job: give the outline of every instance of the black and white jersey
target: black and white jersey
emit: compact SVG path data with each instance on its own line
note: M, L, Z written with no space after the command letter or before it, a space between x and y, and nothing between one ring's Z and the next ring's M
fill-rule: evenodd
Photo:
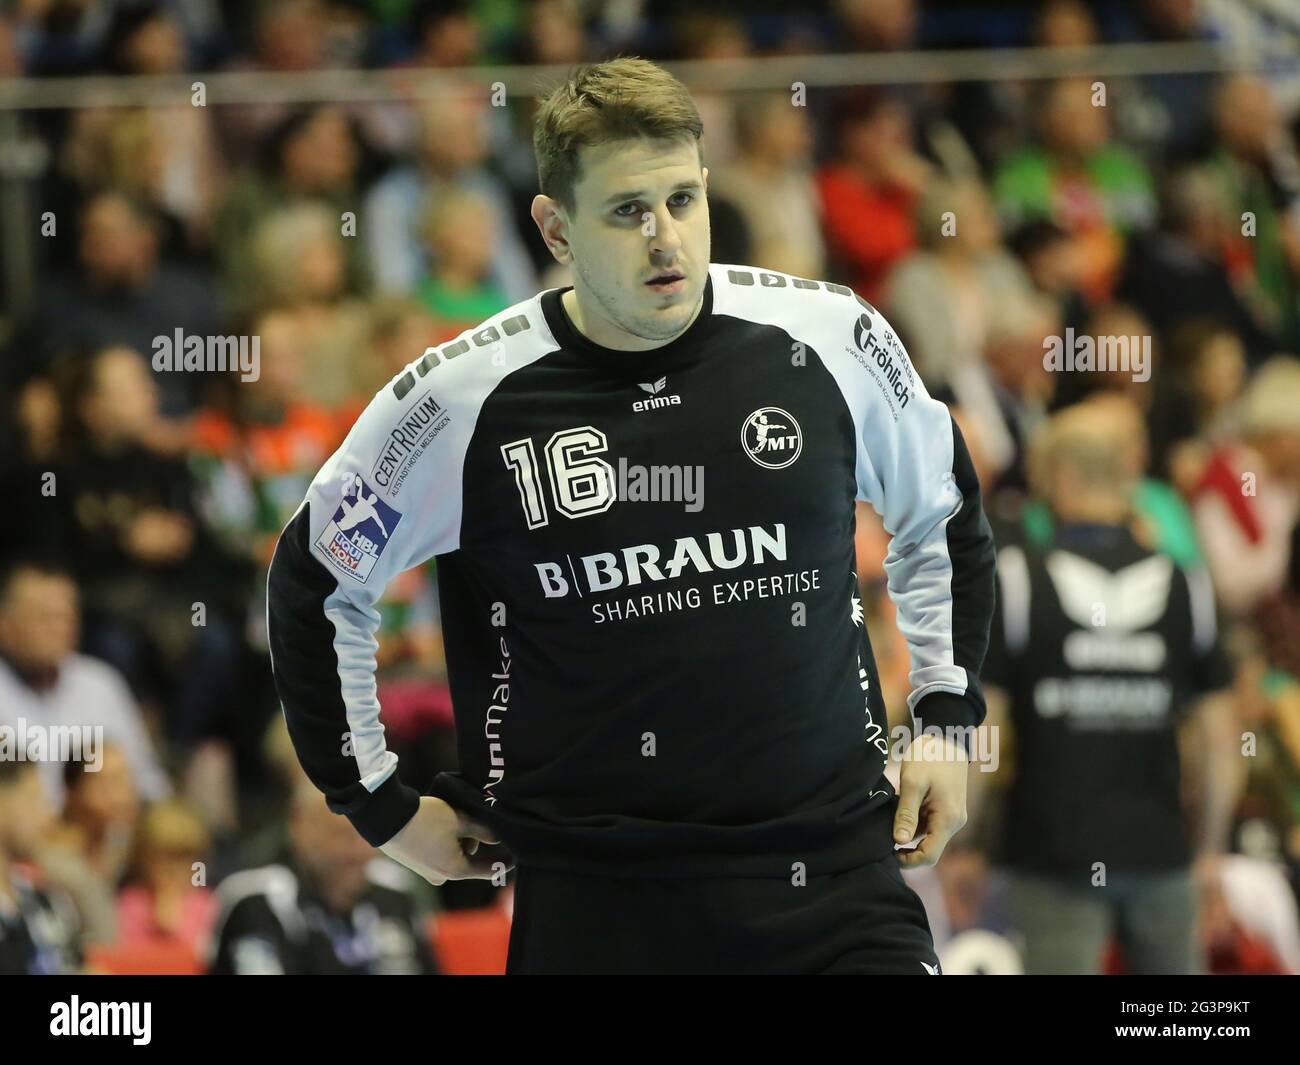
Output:
M911 655L909 710L927 725L976 724L985 713L978 681L992 611L994 550L968 451L946 407L929 397L886 319L847 287L717 263L710 268L698 317L673 342L646 352L615 351L590 342L569 322L558 287L513 306L412 363L375 397L319 476L280 540L269 575L269 623L274 676L296 750L313 780L371 843L383 844L411 818L418 798L386 749L374 684L376 601L390 577L435 555L461 769L435 779L432 792L494 828L522 864L639 875L787 875L798 860L812 873L850 868L889 852L893 793L883 774L890 737L854 576L854 500L869 500L893 538L884 569Z
M1191 861L1181 804L1177 725L1194 700L1231 683L1231 669L1218 641L1213 590L1204 569L1184 571L1168 557L1142 546L1121 526L1063 525L1046 551L1007 546L999 554L999 603L983 679L1008 691L1016 761L1006 815L1005 860L1014 868L1063 875L1088 885L1096 861L1113 871L1178 868Z
M62 891L55 889L48 891L41 890L17 868L9 868L6 872L9 888L8 897L0 894L0 975L63 975L78 972L82 962L80 939L82 928L74 906Z
M221 882L217 894L221 907L209 947L209 971L215 975L405 975L436 974L439 970L411 890L415 883L410 873L383 858L369 865L364 889L350 909L342 913L332 910L290 865L275 864L234 873Z

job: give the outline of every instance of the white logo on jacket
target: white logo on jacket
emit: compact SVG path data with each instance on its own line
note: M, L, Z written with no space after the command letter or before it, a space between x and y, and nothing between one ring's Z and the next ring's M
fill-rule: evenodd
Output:
M666 375L654 382L638 383L638 387L654 398L632 402L632 410L638 413L664 407L681 405L682 401L678 394L666 395L662 394L666 386Z
M789 466L798 458L802 448L802 435L798 423L790 413L780 408L764 407L751 413L742 425L741 442L746 454L758 465L771 469L781 469Z

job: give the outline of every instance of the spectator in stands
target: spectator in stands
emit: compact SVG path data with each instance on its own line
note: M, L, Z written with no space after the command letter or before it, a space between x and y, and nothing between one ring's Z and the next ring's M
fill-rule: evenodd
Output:
M25 367L9 367L10 375L0 370L0 498L29 501L22 520L7 529L7 546L13 558L37 551L66 556L69 550L70 523L65 496L59 494L58 486L63 473L59 451L62 410L56 387L47 375L31 374Z
M729 199L741 213L752 243L751 260L754 265L804 278L819 278L825 276L825 250L816 187L812 174L813 134L804 108L793 106L787 92L750 94L737 104L735 114L737 157L715 173L711 170L709 192L711 202L717 195Z
M1242 337L1255 364L1275 350L1276 338L1264 326L1264 321L1237 291L1225 263L1225 255L1240 225L1229 225L1229 205L1223 201L1223 190L1213 176L1203 168L1187 168L1170 176L1162 203L1164 220L1160 230L1131 243L1116 295L1133 305L1149 319L1157 332L1167 337L1185 320L1188 308L1194 308L1197 314L1218 319Z
M273 212L262 221L252 239L250 271L255 279L256 303L259 310L278 309L290 320L301 345L306 362L300 384L304 397L327 409L338 410L359 399L361 369L358 356L364 345L367 322L366 307L348 286L346 239L340 235L337 218L323 204L302 202Z
M1099 34L1097 24L1092 12L1083 0L1046 0L1036 14L1031 35L1031 43L1042 47L1059 48L1080 48L1097 45Z
M217 239L222 278L233 307L243 314L255 310L260 296L256 284L256 273L248 270L258 229L274 213L306 201L325 205L341 237L346 230L354 233L367 224L357 212L360 204L359 173L362 147L355 122L339 105L323 104L298 108L280 121L264 142L260 167L235 179L217 216ZM369 278L359 240L348 240L343 244L347 252L347 289L353 292L365 291Z
M754 54L745 22L735 14L702 8L684 10L675 20L672 29L675 53L686 61L714 60L723 62L743 59ZM705 129L709 131L708 164L714 172L722 172L730 168L736 156L735 126L736 94L699 87L691 93Z
M1081 327L1087 312L1086 303L1081 290L1085 264L1082 245L1075 237L1047 218L1029 221L1013 230L1006 239L1006 246L1018 259L1035 289L1056 302L1063 327Z
M1009 354L1016 333L1037 328L1052 331L1054 323L1025 321L1012 327L1012 318L1030 316L1031 285L1019 263L999 245L996 220L979 180L938 178L929 184L918 208L917 225L921 247L898 263L891 272L883 298L885 308L931 394L961 406L978 440L983 459L996 475L1015 464L1017 451L1014 417L1015 394L1003 390L986 358L995 336ZM1041 354L1042 334L1030 340L1036 352Z
M434 317L418 299L406 296L380 296L373 300L370 306L368 344L359 369L363 379L362 394L366 402L409 363L421 355L427 348L455 335L454 331ZM348 424L355 418L345 418Z
M1194 151L1205 131L1213 88L1214 75L1202 72L1152 74L1140 77L1142 123L1125 124L1125 132L1150 144L1165 159L1175 161L1186 159ZM1207 42L1221 37L1211 21L1215 6L1190 0L1141 0L1123 13L1134 21L1120 35L1121 40L1132 42ZM1235 11L1231 16L1234 20L1240 15Z
M118 935L115 899L125 873L139 819L141 803L123 749L112 742L104 745L101 763L97 771L90 763L67 762L61 767L66 797L62 817L42 838L34 856L50 881L59 885L75 903L88 945L115 943Z
M834 5L835 31L831 46L841 52L903 51L915 47L918 16L916 0L836 0Z
M261 339L262 375L258 383L233 385L222 399L204 409L196 419L194 467L199 481L199 505L205 521L230 555L245 559L263 574L279 534L300 503L302 495L317 469L339 445L347 428L335 413L305 397L304 379L308 371L305 343L291 314L279 309L265 312L253 321L253 330ZM265 608L262 602L264 579L256 579L248 619L255 624Z
M128 868L129 883L117 895L118 943L124 946L180 942L190 949L196 958L203 957L216 913L216 896L206 885L206 859L210 844L209 834L192 809L182 801L173 800L152 805L141 818L134 854Z
M1210 971L1215 974L1300 975L1300 923L1295 896L1281 868L1275 863L1234 854L1225 857L1205 883L1202 923L1209 954Z
M1293 357L1280 357L1265 364L1251 380L1241 400L1237 434L1222 441L1210 456L1195 490L1193 512L1221 604L1233 616L1250 616L1276 598L1295 595L1292 582L1294 540L1300 506L1300 364Z
M414 53L400 66L439 68L456 68L472 66L478 62L480 50L479 14L471 0L417 0L411 6L412 37L415 45Z
M954 396L961 405L961 416L971 419L972 431L980 438L991 468L987 482L991 490L1023 493L1027 485L1026 460L1028 441L1047 413L1055 392L1056 379L1044 366L1044 346L1046 338L1061 333L1061 317L1057 304L1039 293L1022 294L1003 300L992 308L984 357L996 407L983 403L979 389L954 388ZM1006 443L998 438L1009 438L1009 454Z
M1188 436L1171 444L1168 460L1170 482L1188 499L1194 496L1207 461L1215 450L1233 431L1232 420L1247 381L1248 372L1245 348L1239 333L1214 318L1198 316L1187 320L1172 333L1168 347L1169 356L1167 369L1183 399L1189 416Z
M1081 286L1090 299L1103 299L1112 289L1123 255L1123 236L1149 227L1155 222L1155 189L1146 167L1135 153L1110 139L1106 108L1094 103L1095 88L1087 80L1063 79L1039 87L1035 110L1039 143L1011 153L995 174L995 193L1004 226L1010 229L1036 217L1050 219L1081 240L1084 268Z
M510 305L509 297L492 279L491 265L493 249L497 247L495 217L489 201L479 193L463 188L435 188L431 193L423 224L431 268L416 286L416 294L427 309L455 333L474 326Z
M265 72L294 72L318 70L331 65L327 45L327 8L318 0L271 0L257 6L251 30L253 53L249 56L238 56L228 67L234 71ZM266 135L288 115L290 106L279 102L263 102L222 108L218 114L224 150L237 166L253 164Z
M1300 350L1300 225L1293 209L1300 194L1294 175L1279 162L1287 135L1269 86L1255 77L1238 75L1225 79L1216 90L1213 103L1214 148L1201 167L1215 191L1215 202L1221 205L1223 232L1229 240L1226 257L1228 271L1271 336L1276 337L1284 349Z
M514 50L510 60L521 65L565 65L583 63L591 58L580 5L570 0L532 0L522 14L523 25L513 37Z
M1253 755L1248 759L1247 776L1237 814L1236 834L1240 851L1256 858L1283 862L1293 873L1300 869L1300 681L1284 670L1272 667L1256 630L1241 625L1232 634L1238 658L1237 705L1242 728L1253 740Z
M21 559L9 565L0 579L0 724L17 730L21 721L44 728L102 728L103 740L120 745L138 789L150 799L168 795L171 787L158 762L148 732L126 684L112 667L101 661L76 653L79 623L76 585L67 571L51 563ZM57 810L64 802L63 771L59 761L47 760L40 764L47 797Z
M291 854L287 863L243 871L224 879L217 892L221 907L214 934L211 961L212 973L246 975L271 974L428 974L437 972L424 921L412 891L414 880L407 871L382 858L352 830L346 819L332 812L305 776L294 789L290 819Z
M36 763L0 758L0 975L72 974L81 968L81 929L74 906L58 889L39 885L33 872L15 863L30 855L30 849L49 820Z
M142 357L127 348L106 348L85 362L68 405L73 421L68 450L68 492L73 516L76 559L87 611L86 648L123 672L138 694L165 709L162 719L167 735L182 745L193 745L213 733L219 719L235 712L239 632L230 619L242 592L229 558L223 556L195 513L195 483L184 460L157 453L148 443L157 413L151 380Z
M434 190L456 187L480 193L487 200L496 237L487 257L493 281L513 303L530 297L537 292L537 275L511 213L510 190L488 169L488 123L494 120L509 121L504 109L489 108L478 90L465 87L427 102L421 112L422 130L416 162L395 168L377 182L366 198L363 214L365 224L360 231L379 291L412 294L421 278L434 268L428 245L421 241L421 229L428 202Z
M0 15L0 77L12 78L21 77L24 73L24 61L16 39L14 20L9 15Z
M1189 338L1188 356L1182 364L1188 371L1188 381L1199 432L1210 438L1220 435L1229 417L1229 413L1243 392L1248 374L1246 350L1239 333L1215 321L1202 320L1188 327L1196 332ZM1177 343L1181 338L1175 333L1173 340Z
M932 174L932 167L912 149L909 112L899 103L879 90L865 90L845 96L837 106L833 123L836 145L835 156L818 171L817 180L826 239L832 268L843 275L849 285L869 301L879 301L888 271L916 246L914 211Z
M132 120L112 141L113 183L124 188L134 177L142 185L137 193L184 223L188 247L206 248L214 205L225 173L209 108L195 106L188 99L182 103L156 105L129 115ZM177 12L154 0L142 4L116 4L105 47L108 65L113 72L128 75L178 75L188 69L185 39ZM104 109L86 109L91 114Z
M1125 442L1097 406L1086 404L1060 413L1048 423L1040 466L1057 526L1047 552L1005 547L999 557L1000 600L983 673L991 697L989 723L1012 729L1015 757L1006 828L1006 863L1014 872L1011 901L1017 927L1024 937L1027 973L1100 972L1108 938L1121 941L1128 971L1138 974L1198 972L1205 968L1194 933L1197 904L1191 863L1209 868L1224 850L1238 784L1238 730L1226 694L1233 675L1216 636L1213 591L1203 570L1185 571L1137 542L1129 531L1135 477ZM1184 831L1178 735L1191 729L1199 755L1190 768L1199 802L1195 847Z
M977 179L935 179L928 184L917 211L919 249L897 263L890 273L882 305L906 342L908 352L928 388L954 387L954 379L981 365L994 316L1005 302L1025 296L1031 286L1021 266L999 244L997 222L983 188Z
M219 334L220 306L202 275L185 266L159 263L157 227L148 209L122 193L109 191L91 196L82 211L79 245L80 264L75 274L51 279L45 286L35 326L47 358L70 352L78 354L118 343L140 352L154 352L156 337L172 338L179 328L184 334L205 337ZM155 372L163 414L170 416L186 414L196 406L202 374Z
M158 236L158 255L165 262L180 262L196 250L178 204L165 197L164 148L150 117L159 113L138 109L90 107L71 112L67 137L60 150L50 187L42 190L47 205L57 216L74 213L86 197L107 187L130 196L149 210ZM60 248L52 248L53 265L67 265L59 261ZM180 144L178 148L190 156L191 146ZM201 109L186 106L187 112L202 113Z

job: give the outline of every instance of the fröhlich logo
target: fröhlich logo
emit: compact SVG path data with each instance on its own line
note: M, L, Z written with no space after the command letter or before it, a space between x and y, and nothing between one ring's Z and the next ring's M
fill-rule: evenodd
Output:
M360 583L365 583L392 536L402 516L380 499L358 473L346 479L342 501L316 543L325 553L334 566Z
M854 329L854 340L858 361L870 371L889 397L895 418L907 405L914 392L916 384L912 369L901 344L890 329L882 329L879 341L873 331L873 319L869 313L864 313L857 319Z

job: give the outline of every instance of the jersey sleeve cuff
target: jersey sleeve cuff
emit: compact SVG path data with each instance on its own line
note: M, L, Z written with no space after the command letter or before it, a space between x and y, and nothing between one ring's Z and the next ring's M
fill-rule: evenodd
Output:
M919 700L914 711L918 732L931 728L945 729L958 728L964 730L957 736L964 749L969 753L969 729L974 728L979 716L977 710L966 698L949 692L933 691Z
M402 783L395 771L370 796L361 808L347 811L347 815L360 835L372 846L379 847L391 840L410 820L418 810L421 794L413 788Z

